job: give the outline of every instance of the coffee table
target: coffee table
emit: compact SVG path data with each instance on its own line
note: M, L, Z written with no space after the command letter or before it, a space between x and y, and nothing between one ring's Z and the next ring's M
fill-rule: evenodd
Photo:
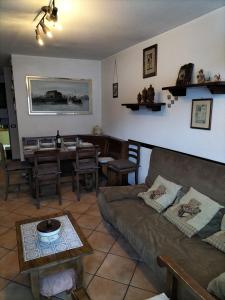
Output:
M68 212L63 212L35 218L31 218L16 222L16 228L19 264L21 273L29 273L31 280L31 287L34 299L38 300L40 299L39 286L39 278L70 268L74 268L76 272L76 288L82 288L83 278L83 270L82 257L93 253L93 249L92 249L72 215ZM39 222L51 218L55 218L61 221L62 227L60 238L54 242L50 243L44 243L39 241L37 234L36 227Z

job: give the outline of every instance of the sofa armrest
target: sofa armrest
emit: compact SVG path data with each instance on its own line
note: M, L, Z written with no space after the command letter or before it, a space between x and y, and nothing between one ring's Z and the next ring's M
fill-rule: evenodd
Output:
M188 289L192 291L199 299L204 300L215 300L215 298L204 289L199 283L188 274L186 273L184 269L174 262L174 260L167 256L160 256L156 258L160 267L166 267L167 269L167 290L166 292L167 296L172 298L173 299L177 299L177 282L182 282L186 285Z
M124 186L120 186L104 187L100 188L100 193L101 191L104 195L107 202L117 201L122 200L126 198L133 198L137 197L138 193L147 191L149 187L147 185L143 184L139 184L137 185Z

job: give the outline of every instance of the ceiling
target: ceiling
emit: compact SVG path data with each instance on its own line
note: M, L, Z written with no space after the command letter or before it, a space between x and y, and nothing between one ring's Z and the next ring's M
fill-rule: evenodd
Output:
M103 59L121 50L185 23L200 16L225 5L225 0L56 0L56 5L59 9L59 20L63 27L62 33L54 29L52 40L45 38L45 44L42 48L38 45L35 39L34 29L36 24L33 20L40 7L44 5L48 5L48 0L0 0L0 66L7 64L10 53L55 57L94 59Z

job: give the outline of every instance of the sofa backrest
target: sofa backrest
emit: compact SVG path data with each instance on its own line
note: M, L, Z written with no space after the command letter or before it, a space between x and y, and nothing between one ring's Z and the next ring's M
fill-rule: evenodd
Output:
M146 184L150 187L158 175L160 175L169 180L179 184L183 186L189 187L191 186L200 192L204 194L225 206L225 165L209 161L170 150L155 147L152 151L150 160L150 164L148 174L146 178Z

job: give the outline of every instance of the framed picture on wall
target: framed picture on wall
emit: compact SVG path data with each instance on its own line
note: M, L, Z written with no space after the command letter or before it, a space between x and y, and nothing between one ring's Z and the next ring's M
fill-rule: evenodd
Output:
M26 79L28 98L28 110L30 115L48 115L71 114L92 114L92 80L77 79L55 78L32 76L27 76Z
M191 122L191 128L201 129L210 130L211 128L211 123L212 107L213 99L209 98L211 99L196 99L192 100Z
M118 83L113 83L113 98L118 98Z
M157 51L158 45L156 44L147 48L143 49L143 78L147 78L149 77L156 76L157 74Z

